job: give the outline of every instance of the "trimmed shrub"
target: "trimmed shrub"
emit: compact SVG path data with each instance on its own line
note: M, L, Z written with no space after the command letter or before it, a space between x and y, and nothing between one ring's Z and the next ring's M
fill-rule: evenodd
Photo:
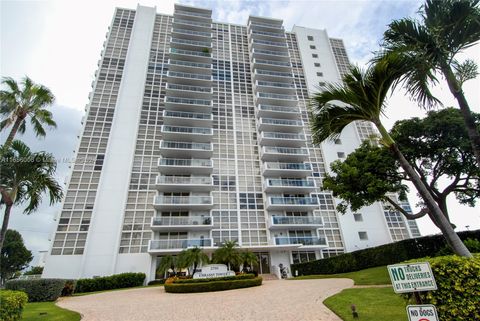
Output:
M160 285L165 284L165 279L155 279L157 280L153 280L147 283L149 284L147 284L148 286L155 285Z
M425 304L432 304L436 306L440 320L451 321L449 320L461 321L480 320L480 255L475 255L474 258L468 258L453 255L447 256L424 259L430 263L437 285L438 289L434 291L420 292L420 296ZM410 294L404 296L412 296Z
M0 293L0 320L5 321L17 321L21 319L22 315L23 309L28 300L28 297L26 293L19 291L2 290Z
M343 254L336 256L324 259L302 263L292 264L291 269L294 275L297 270L299 275L326 274L331 274L351 272L373 267L393 264L412 259L433 256L447 245L442 235L434 235L418 238L408 239L393 243ZM458 233L461 239L464 240L470 239L475 240L480 240L480 230L474 231L466 231ZM476 241L465 241L471 243Z
M25 292L28 296L28 302L39 302L54 301L60 296L65 285L66 281L65 279L28 279L26 280L10 280L6 282L5 287L7 290L21 291Z
M243 279L232 280L214 281L207 282L187 283L179 283L165 284L164 288L166 292L175 293L183 293L204 292L219 291L258 286L262 284L262 277L255 277L257 278Z
M174 278L173 283L177 284L182 283L198 283L216 281L223 281L236 280L247 279L251 279L255 278L255 275L251 274L238 274L240 275L224 277L212 278L189 279L175 279Z
M61 296L70 296L74 293L76 285L76 280L66 280L64 286L63 290L62 288Z
M103 277L84 279L77 280L75 289L75 293L79 293L99 291L122 288L134 287L143 285L146 275L143 273L123 273L119 274Z

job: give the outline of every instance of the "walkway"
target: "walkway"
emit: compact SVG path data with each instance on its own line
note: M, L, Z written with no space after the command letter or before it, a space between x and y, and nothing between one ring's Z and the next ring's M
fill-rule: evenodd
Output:
M243 289L204 293L178 294L165 293L163 287L154 287L117 291L74 297L62 298L57 304L62 307L79 312L83 315L82 321L146 321L175 320L188 321L192 320L205 321L215 320L264 321L302 321L306 320L327 321L342 321L337 316L322 304L324 299L342 290L353 286L353 281L349 279L314 279L310 280L280 280L264 282L262 286Z

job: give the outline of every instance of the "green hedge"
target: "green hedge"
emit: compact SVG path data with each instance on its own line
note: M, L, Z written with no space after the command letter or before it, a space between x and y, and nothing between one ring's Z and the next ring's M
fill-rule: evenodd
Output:
M258 286L262 284L262 277L254 277L256 278L246 279L229 280L217 281L204 282L192 283L179 283L165 284L164 288L166 292L175 293L185 293L202 292L219 291Z
M156 280L149 281L147 285L149 286L154 285L160 285L165 284L165 281L167 280L163 279L154 279Z
M480 320L480 255L477 255L473 258L467 258L453 255L433 258L424 259L430 263L437 285L438 289L434 291L422 292L420 293L423 303L435 305L439 314L439 319L445 321L463 321Z
M60 296L65 285L68 280L62 279L28 279L26 280L10 280L6 282L5 287L7 290L21 291L25 292L28 296L28 302L39 302L54 301Z
M28 301L28 297L26 293L19 291L2 290L0 293L0 321L17 321L21 319L24 306L25 306Z
M294 264L290 267L293 275L297 270L299 275L326 274L331 274L351 272L373 267L393 264L412 259L420 258L428 256L433 256L447 245L442 235L434 235L423 237L404 240L397 242L343 254L336 256L324 259L302 263ZM457 233L462 240L471 239L480 240L480 230L468 231Z
M214 278L210 278L190 279L177 279L172 282L176 284L185 283L199 283L215 281L226 281L235 280L250 279L254 279L256 275L252 274L240 274L240 275L224 277Z
M75 293L79 293L99 291L122 288L134 287L143 285L146 275L143 273L120 273L122 274L110 275L112 276L93 278L85 279L81 279L77 280L75 289Z

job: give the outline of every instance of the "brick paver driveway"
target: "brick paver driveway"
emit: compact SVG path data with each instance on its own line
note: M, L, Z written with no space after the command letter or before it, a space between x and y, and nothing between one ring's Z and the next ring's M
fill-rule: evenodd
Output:
M265 281L262 286L249 288L217 292L182 294L175 294L165 293L163 287L154 287L108 292L76 297L63 298L58 302L59 306L82 313L82 321L148 321L171 320L188 321L192 320L205 321L213 320L266 321L298 321L302 320L333 321L342 320L322 304L324 299L346 288L353 286L353 281L349 279L315 279L310 280L287 280Z

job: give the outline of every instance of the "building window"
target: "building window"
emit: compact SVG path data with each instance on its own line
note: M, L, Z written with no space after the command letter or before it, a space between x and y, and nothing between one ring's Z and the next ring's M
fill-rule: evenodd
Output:
M313 59L314 58L318 58L318 54L312 54Z
M341 139L338 138L334 140L334 143L338 145L341 145L342 143Z
M354 213L353 216L354 216L354 220L357 222L362 222L363 220L362 214L360 213Z
M321 66L320 63L314 63L315 68L316 67L320 67Z
M292 259L294 264L312 261L316 260L316 257L315 252L311 251L307 252L299 251L292 251Z
M313 41L314 40L313 36L307 36L307 38L309 41Z
M310 45L310 49L316 49L316 46L312 45Z
M340 158L345 158L345 153L343 152L337 152L337 157Z
M319 86L322 87L323 87L327 84L324 82L319 82Z
M323 77L323 72L317 72L316 74L318 75L316 76Z
M358 233L360 240L368 240L368 237L367 232L358 232Z

